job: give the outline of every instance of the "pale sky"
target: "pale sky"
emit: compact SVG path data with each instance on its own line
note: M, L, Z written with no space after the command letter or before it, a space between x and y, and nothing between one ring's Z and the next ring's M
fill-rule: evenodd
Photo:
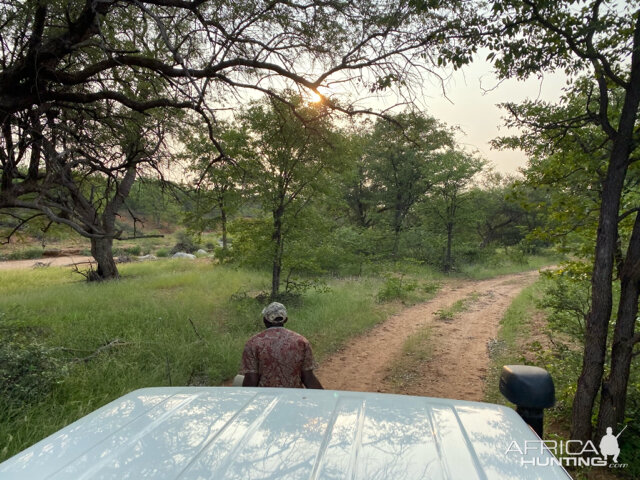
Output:
M475 62L459 71L451 72L445 81L424 74L421 84L413 87L411 97L416 107L433 117L452 127L457 127L461 130L457 135L458 144L470 152L477 152L492 164L496 171L509 174L516 174L519 168L526 165L526 154L521 151L492 149L489 143L494 138L518 132L505 128L503 118L507 112L497 107L500 103L539 99L554 102L558 101L566 82L565 74L546 74L541 80L535 77L526 81L508 80L498 83L492 72L492 65L485 61L486 52L479 52ZM356 101L356 105L364 109L370 108L379 112L390 108L396 112L401 111L404 107L397 92L388 90L378 94L368 94L356 91L351 83L337 87L330 85L324 92L320 89L323 94L346 94Z
M497 171L504 173L513 173L526 164L525 152L509 150L502 151L491 149L489 142L493 138L510 133L501 118L507 113L496 104L511 101L518 102L527 99L541 99L551 101L557 101L562 93L562 89L565 85L565 78L563 74L547 75L541 80L534 78L524 81L508 80L498 84L491 72L491 65L480 60L460 71L455 72L452 79L445 85L447 99L434 85L433 94L424 100L429 114L451 126L458 126L465 132L458 135L458 142L470 150L478 150L483 157L491 161Z

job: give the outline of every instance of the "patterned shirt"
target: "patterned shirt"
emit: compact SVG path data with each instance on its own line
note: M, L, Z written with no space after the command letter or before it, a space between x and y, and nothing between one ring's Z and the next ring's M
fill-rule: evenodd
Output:
M310 344L305 337L283 327L271 327L255 335L247 341L243 352L241 374L256 373L260 374L259 386L266 387L302 388L301 373L305 371L312 370L316 367Z

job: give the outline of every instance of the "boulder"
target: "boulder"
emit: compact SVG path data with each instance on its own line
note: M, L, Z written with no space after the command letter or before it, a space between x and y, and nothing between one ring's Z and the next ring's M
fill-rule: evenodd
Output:
M172 258L180 258L191 259L195 259L196 257L195 255L183 252L178 252L173 255L172 254Z

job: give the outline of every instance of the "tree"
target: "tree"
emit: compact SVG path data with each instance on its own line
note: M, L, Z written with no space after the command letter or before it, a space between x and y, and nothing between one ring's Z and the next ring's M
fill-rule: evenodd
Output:
M271 238L272 282L271 297L276 298L279 294L286 240L299 215L307 206L315 195L324 188L325 172L331 168L337 168L341 161L336 149L337 137L333 132L326 107L321 104L305 104L300 96L291 96L286 102L273 98L253 106L244 113L241 121L248 132L250 140L247 154L252 165L250 181L264 210L270 213L272 219Z
M364 128L346 134L346 147L349 151L344 155L348 161L343 174L338 180L342 189L342 196L349 209L350 216L358 227L365 229L373 226L375 222L376 199L367 174L368 169L365 151L368 133Z
M493 15L489 17L488 35L484 43L494 51L490 55L502 77L540 75L546 71L561 69L570 75L587 74L596 87L589 91L581 110L565 109L566 117L552 117L551 122L531 122L518 116L518 110L509 106L515 123L529 128L536 133L554 131L559 138L587 124L596 126L606 141L603 175L599 180L600 197L591 284L591 307L587 316L583 365L574 400L572 419L572 438L584 441L591 438L592 430L591 418L597 394L601 392L597 434L603 434L605 428L623 420L629 371L634 345L640 341L635 329L640 289L640 218L637 208L620 204L630 165L636 160L638 106L640 102L640 12L635 1L621 6L592 0L579 7L571 1L551 2L532 0L518 0L503 2L489 2ZM608 377L603 379L607 345L607 331L613 308L612 282L617 262L621 292L611 353L611 368ZM620 236L618 230L620 218L629 216L635 219L623 258L618 257ZM580 88L580 81L573 78L571 88Z
M365 151L365 172L376 202L378 213L385 215L393 233L392 257L396 260L398 253L399 237L405 226L407 216L416 203L424 199L425 194L433 187L433 177L438 167L436 160L442 149L453 145L453 134L435 119L428 116L405 113L393 117L393 122L378 120L369 136Z
M218 153L216 161L225 157L213 131L218 109L235 108L243 90L273 96L284 86L313 91L333 83L359 82L359 87L373 92L385 89L399 82L412 83L428 70L424 62L433 52L456 42L445 35L447 23L457 20L434 6L417 14L415 2L405 1L382 4L376 1L299 3L286 1L140 0L27 0L19 2L4 2L0 7L1 36L0 51L0 208L34 211L52 221L66 224L91 240L98 262L98 278L115 278L118 272L110 257L111 242L120 235L107 218L86 224L92 210L115 216L139 167L156 162L150 155L122 156L119 162L112 160L123 152L99 150L100 155L86 153L99 145L91 141L99 130L104 136L116 121L135 123L138 115L181 108L200 116ZM86 169L112 185L110 201L103 195L80 196L73 179L86 176ZM328 96L322 100L332 108L352 114L363 110ZM113 142L128 142L127 128L112 131ZM82 221L68 210L85 211ZM160 141L139 139L143 143L162 145ZM167 153L168 147L152 153Z
M246 173L246 166L242 164L242 156L247 148L248 138L245 131L223 124L216 135L229 160L222 162L216 162L217 152L204 132L195 130L195 126L188 128L183 132L183 142L185 149L182 155L189 163L192 169L198 176L194 181L196 187L194 208L185 214L185 221L190 229L200 234L206 230L220 225L222 237L222 248L225 253L228 249L228 224L229 216L234 213L240 205L244 180Z
M7 183L0 194L0 198L13 215L21 219L21 223L37 217L45 217L48 221L63 224L90 240L92 253L98 264L96 271L90 273L89 279L117 278L118 272L112 254L113 238L121 238L122 231L116 227L116 218L121 210L126 208L125 201L143 164L152 165L157 161L156 154L164 140L164 122L158 116L146 118L138 114L122 116L118 108L108 105L91 113L105 117L97 121L88 112L76 113L64 110L55 113L55 127L46 135L43 127L33 118L34 123L28 127L35 139L31 144L22 137L15 146L10 128L4 130L6 151L0 150L0 162L4 162L3 178ZM26 170L15 168L28 156L29 165ZM8 173L10 165L14 165L13 174ZM29 211L36 211L36 215L24 214Z
M527 234L532 233L535 228L543 224L544 208L528 208L531 203L536 202L536 206L543 207L540 202L544 195L539 195L533 188L524 186L513 177L505 176L495 172L488 172L480 186L472 189L471 193L471 200L480 215L476 223L476 230L481 239L480 249L484 249L493 244L504 246L512 246L521 242Z
M183 205L186 200L184 195L177 186L169 182L157 178L153 175L145 175L144 171L137 179L132 188L126 201L126 208L136 217L142 217L158 226L162 224L170 224L181 215Z
M467 190L471 181L484 167L486 163L481 159L460 151L450 150L438 156L437 160L440 166L432 179L433 185L431 189L430 196L427 207L434 211L444 226L446 233L446 247L442 264L444 272L449 272L453 266L452 249L455 228L459 220L461 207L470 199Z

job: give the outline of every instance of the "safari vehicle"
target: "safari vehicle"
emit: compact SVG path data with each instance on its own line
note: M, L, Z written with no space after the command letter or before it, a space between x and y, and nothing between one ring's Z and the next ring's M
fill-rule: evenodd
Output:
M547 450L528 452L524 457L508 449L513 441L538 440L538 436L515 411L507 407L483 403L401 395L322 390L216 387L143 388L119 398L0 464L0 476L3 480L72 479L315 479L459 479L463 480L524 479L570 479L563 468L550 462L551 454ZM500 388L506 396L525 402L519 408L526 418L541 419L541 409L553 402L553 385L545 371L534 367L505 367ZM544 462L532 462L535 456L544 458Z

